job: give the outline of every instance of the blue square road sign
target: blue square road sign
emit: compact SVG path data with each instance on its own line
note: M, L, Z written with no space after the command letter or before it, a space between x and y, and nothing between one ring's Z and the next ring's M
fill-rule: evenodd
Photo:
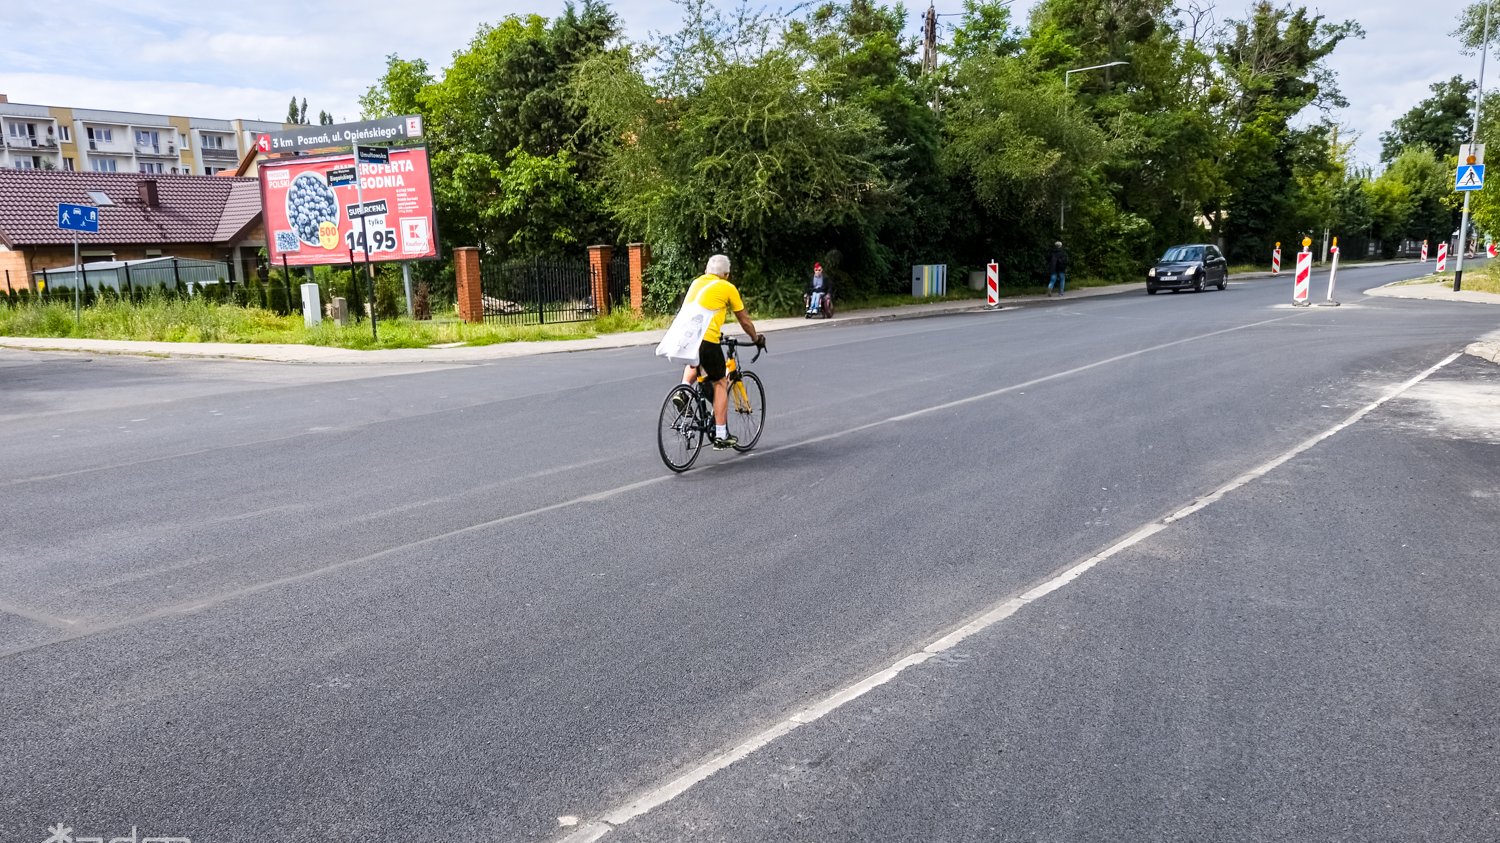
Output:
M1457 169L1455 179L1455 191L1475 191L1482 190L1484 181L1484 164L1462 164Z
M97 233L99 229L98 209L90 206L67 204L58 204L58 225L59 229L91 233Z

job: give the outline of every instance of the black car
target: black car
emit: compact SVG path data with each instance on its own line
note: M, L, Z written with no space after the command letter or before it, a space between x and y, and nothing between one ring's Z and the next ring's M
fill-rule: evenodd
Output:
M1190 289L1200 292L1212 285L1223 291L1227 285L1227 262L1217 247L1211 244L1192 244L1174 246L1168 249L1152 268L1147 273L1147 293L1153 295L1163 289L1181 290Z

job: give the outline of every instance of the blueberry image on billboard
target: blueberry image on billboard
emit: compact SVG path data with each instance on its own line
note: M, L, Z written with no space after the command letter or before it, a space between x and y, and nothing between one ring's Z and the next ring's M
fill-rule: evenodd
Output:
M310 245L320 245L319 226L325 222L338 223L339 211L334 192L320 177L312 173L303 173L294 180L286 195L286 207L288 220L299 239Z

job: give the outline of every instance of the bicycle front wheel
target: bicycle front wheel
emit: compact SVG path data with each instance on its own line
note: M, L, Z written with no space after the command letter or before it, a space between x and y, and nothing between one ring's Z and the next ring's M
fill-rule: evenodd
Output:
M659 452L665 464L674 472L682 472L691 467L701 453L706 434L702 420L698 417L701 411L694 391L686 385L678 385L666 396L659 414L658 439Z
M754 447L762 434L765 414L765 396L762 382L752 371L742 371L740 378L730 384L730 404L727 422L729 431L738 441L734 448L742 453Z

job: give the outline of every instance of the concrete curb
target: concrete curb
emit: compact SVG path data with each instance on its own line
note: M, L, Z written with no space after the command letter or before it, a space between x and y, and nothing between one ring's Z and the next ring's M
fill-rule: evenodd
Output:
M1465 352L1470 355L1484 359L1500 365L1500 341L1481 340L1466 347Z
M1500 304L1500 294L1477 291L1466 290L1455 293L1442 282L1415 284L1407 282L1395 282L1368 290L1366 295L1390 298L1413 299L1488 304Z

